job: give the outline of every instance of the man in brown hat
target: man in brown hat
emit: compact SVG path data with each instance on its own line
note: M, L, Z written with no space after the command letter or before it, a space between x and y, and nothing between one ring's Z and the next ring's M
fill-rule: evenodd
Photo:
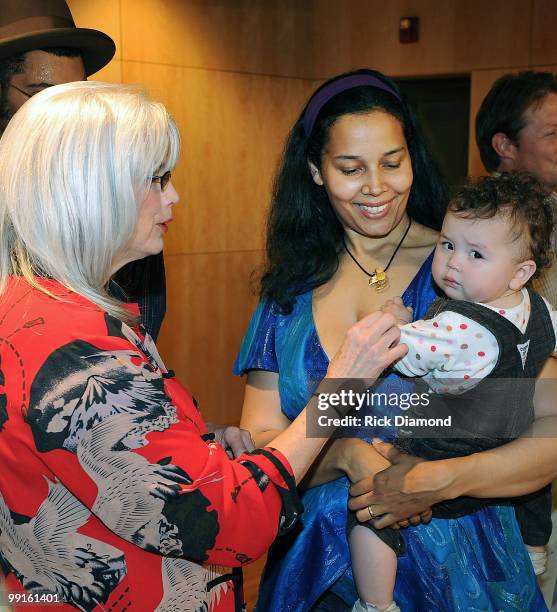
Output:
M115 45L111 38L100 31L76 27L70 11L65 0L1 0L0 5L0 116L2 133L10 118L29 97L49 86L85 79L108 63L114 55Z
M69 82L83 80L103 67L111 60L115 52L115 44L109 36L97 30L76 27L67 3L63 0L0 0L0 136L14 113L31 97L45 88ZM138 301L145 329L156 340L165 311L165 286L164 261L161 253L132 263L119 270L110 287L111 293L121 300Z

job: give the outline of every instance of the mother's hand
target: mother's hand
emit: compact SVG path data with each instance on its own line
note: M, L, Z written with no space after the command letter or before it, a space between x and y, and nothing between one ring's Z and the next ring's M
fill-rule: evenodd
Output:
M379 473L373 478L366 478L353 485L350 490L352 497L349 502L350 509L355 510L358 520L363 521L369 520L369 505L374 516L380 517L373 522L376 528L405 526L409 523L427 522L431 517L431 506L444 499L441 491L448 486L451 476L450 471L443 461L427 461L402 453L390 444L374 440L374 446L379 453L390 461L392 465Z

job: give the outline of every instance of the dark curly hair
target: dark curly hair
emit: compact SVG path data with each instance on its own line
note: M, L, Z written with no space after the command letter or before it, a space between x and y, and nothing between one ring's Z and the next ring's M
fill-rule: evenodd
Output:
M275 180L270 213L267 228L267 265L261 279L261 295L277 304L283 313L290 313L296 296L326 283L334 274L338 268L344 230L333 210L325 191L314 183L308 165L308 161L321 168L322 156L328 142L330 130L337 120L347 114L365 114L375 110L380 110L397 118L402 124L411 160L414 178L409 197L407 211L411 218L426 226L436 229L440 229L448 200L447 188L438 166L429 151L414 112L404 99L395 83L377 71L369 70L358 70L337 76L323 84L312 96L291 131L286 143L278 173ZM316 94L324 87L341 78L359 74L370 75L379 79L399 95L400 99L387 91L371 86L360 86L343 91L325 103L318 114L309 138L304 133L303 119L306 108Z
M536 271L532 278L536 278L542 270L550 265L552 260L551 237L554 227L554 217L550 194L533 175L523 172L505 173L482 177L463 186L449 204L448 210L468 218L490 219L500 214L507 215L510 221L513 241L523 240L526 258L532 258L536 264Z
M557 78L554 74L547 72L521 71L523 72L505 74L495 82L484 99L476 116L476 139L482 162L488 171L492 172L498 169L501 160L492 145L493 136L497 133L504 133L513 143L518 144L518 134L526 125L525 112L531 107L539 104L550 93L557 93Z

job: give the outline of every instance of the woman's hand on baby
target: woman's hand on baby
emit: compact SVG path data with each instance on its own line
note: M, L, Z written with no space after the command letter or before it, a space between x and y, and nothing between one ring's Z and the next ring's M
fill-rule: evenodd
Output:
M408 349L405 344L399 344L400 334L394 315L379 312L375 312L362 319L350 328L342 345L331 361L327 373L327 378L358 378L370 380L375 380L387 366L406 355Z
M413 309L410 307L406 307L403 302L401 297L395 297L392 299L387 300L381 309L382 312L392 314L396 319L398 325L403 325L411 322L413 317Z

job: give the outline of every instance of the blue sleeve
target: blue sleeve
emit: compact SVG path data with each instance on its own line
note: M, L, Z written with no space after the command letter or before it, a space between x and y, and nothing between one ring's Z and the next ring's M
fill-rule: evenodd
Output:
M413 308L413 319L418 320L423 318L434 299L442 295L436 287L433 279L431 270L434 252L432 252L422 265L420 269L402 296L404 304Z
M265 300L261 300L252 317L247 331L234 364L233 373L237 375L242 375L253 369L265 370L275 372L279 371L275 349L275 337L278 318L273 305Z

